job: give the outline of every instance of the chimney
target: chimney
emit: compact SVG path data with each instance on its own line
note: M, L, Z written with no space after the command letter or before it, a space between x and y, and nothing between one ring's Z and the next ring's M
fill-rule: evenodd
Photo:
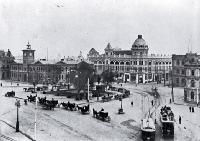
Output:
M141 39L142 37L142 35L138 35L138 39Z

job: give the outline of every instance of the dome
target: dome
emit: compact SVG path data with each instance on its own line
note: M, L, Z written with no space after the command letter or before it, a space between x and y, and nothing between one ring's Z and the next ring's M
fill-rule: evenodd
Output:
M132 47L133 48L137 47L146 48L148 47L145 40L142 38L142 35L138 35L138 37L133 44Z

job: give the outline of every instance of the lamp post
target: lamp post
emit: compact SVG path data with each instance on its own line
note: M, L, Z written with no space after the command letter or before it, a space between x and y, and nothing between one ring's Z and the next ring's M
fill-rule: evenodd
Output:
M19 114L18 109L19 109L21 105L20 104L20 100L16 100L15 104L17 108L17 115L16 128L16 132L19 132Z

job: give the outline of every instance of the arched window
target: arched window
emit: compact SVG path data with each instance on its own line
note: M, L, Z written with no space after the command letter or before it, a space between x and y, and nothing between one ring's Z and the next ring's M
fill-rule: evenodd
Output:
M191 100L194 100L194 92L192 90L191 95Z
M115 63L112 61L109 63L113 65Z
M195 81L193 80L191 80L191 87L195 87Z
M191 75L194 76L195 72L194 70L191 70Z

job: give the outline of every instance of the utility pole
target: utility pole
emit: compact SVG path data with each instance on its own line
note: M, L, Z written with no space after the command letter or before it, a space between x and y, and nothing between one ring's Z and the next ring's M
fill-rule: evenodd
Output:
M90 84L89 83L89 76L88 79L88 92L87 99L89 105L89 88Z
M197 106L199 102L199 91L197 87Z
M173 79L173 67L172 65L171 73L172 85L171 93L172 97L172 102L174 102L174 95L173 86L174 88Z
M37 128L36 120L37 122L37 99L38 99L36 95L35 99L36 97L35 102L35 115L34 128L34 136L35 140L33 141L36 141L37 135L36 133L38 132L36 132L37 130L36 126Z
M164 67L164 87L166 82L166 77L165 66Z

